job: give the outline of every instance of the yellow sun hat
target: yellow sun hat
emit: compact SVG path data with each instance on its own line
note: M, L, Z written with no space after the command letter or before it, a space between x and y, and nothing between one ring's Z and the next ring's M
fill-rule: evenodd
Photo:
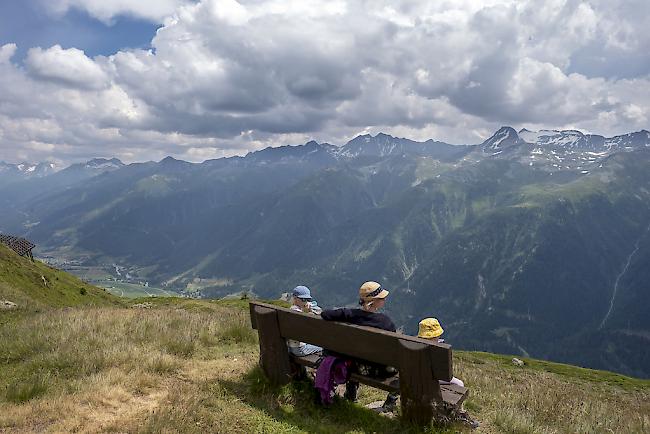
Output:
M439 322L436 318L425 318L419 322L419 326L418 337L428 339L436 338L442 335L444 331Z

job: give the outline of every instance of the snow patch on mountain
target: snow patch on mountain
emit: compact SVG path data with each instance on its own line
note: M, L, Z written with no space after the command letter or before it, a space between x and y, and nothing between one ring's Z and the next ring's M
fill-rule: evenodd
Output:
M650 132L645 130L608 138L593 134L585 134L576 130L556 130L546 129L538 131L533 131L523 128L518 132L509 127L502 127L495 134L479 145L483 156L487 155L495 158L516 160L531 167L534 160L536 168L550 172L558 169L576 171L586 175L591 170L590 166L598 164L611 155L618 152L629 152L650 146Z
M26 162L22 162L18 164L13 164L4 162L0 162L0 172L12 175L17 179L25 179L45 177L58 171L59 167L55 163L51 162L32 163Z
M538 138L545 134L542 131L538 132L531 131L524 128L518 132L519 137L526 142L534 144L538 142Z

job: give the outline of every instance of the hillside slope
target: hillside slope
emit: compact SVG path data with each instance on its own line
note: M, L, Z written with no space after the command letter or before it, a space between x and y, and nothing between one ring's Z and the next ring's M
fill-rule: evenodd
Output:
M362 386L358 405L339 401L330 409L313 406L313 390L307 382L276 389L266 382L257 365L259 357L256 335L250 327L245 301L201 301L155 298L148 309L117 307L79 307L71 309L46 309L21 315L9 324L0 325L0 432L72 432L303 433L400 433L420 431L395 419L387 419L361 406L385 397L384 392ZM481 423L478 433L582 432L647 432L650 422L650 382L610 373L526 359L524 368L512 365L509 357L482 353L454 352L455 375L464 380L471 391L466 407ZM464 427L441 428L432 427L424 432L468 431Z
M16 304L18 308L31 310L47 307L59 307L83 305L91 305L102 306L120 303L120 300L101 289L88 284L67 273L52 268L38 261L33 262L26 258L21 257L3 245L0 245L0 300L7 300Z

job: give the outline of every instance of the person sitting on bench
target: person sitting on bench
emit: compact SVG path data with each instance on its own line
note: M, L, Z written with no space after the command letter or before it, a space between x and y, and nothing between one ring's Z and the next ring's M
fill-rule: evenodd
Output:
M336 321L363 326L367 326L395 332L396 328L392 320L385 314L377 312L384 307L389 291L383 288L378 282L369 281L360 286L359 293L359 300L360 308L353 309L343 308L323 311L320 316L326 321ZM364 375L379 376L387 377L395 374L396 369L363 361L357 361L355 369ZM352 401L356 401L359 382L349 381L346 384L345 398ZM398 393L389 393L383 406L384 411L391 411L395 409Z
M418 337L421 338L431 340L437 342L441 342L444 340L439 337L445 332L436 318L425 318L419 322L419 326ZM464 387L464 382L454 376L449 382L441 380L440 379L438 383L447 385L450 384L454 384L459 386Z
M291 310L308 313L319 314L321 310L315 303L313 303L310 291L308 287L301 285L294 288L292 292L292 301ZM290 353L291 353L297 356L304 356L316 353L321 352L322 348L318 346L294 340L288 340L287 342Z

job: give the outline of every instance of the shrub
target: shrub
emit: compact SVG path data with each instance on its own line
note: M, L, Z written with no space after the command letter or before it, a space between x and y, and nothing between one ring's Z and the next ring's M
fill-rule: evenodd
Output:
M84 287L80 288L80 291L79 291L81 295L86 295L87 293L87 292L86 288L82 288Z

